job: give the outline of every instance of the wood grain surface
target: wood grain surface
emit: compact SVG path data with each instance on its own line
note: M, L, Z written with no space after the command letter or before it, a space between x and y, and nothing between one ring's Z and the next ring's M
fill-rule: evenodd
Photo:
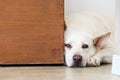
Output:
M0 0L0 64L59 64L63 63L62 59L63 55L63 40L64 28L64 24L63 3L64 3L63 0Z

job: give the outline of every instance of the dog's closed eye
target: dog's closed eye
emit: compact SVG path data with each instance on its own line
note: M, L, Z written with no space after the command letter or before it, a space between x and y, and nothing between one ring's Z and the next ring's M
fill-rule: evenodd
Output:
M83 44L82 47L83 49L87 49L89 46L87 44Z
M70 48L71 48L73 47L69 44L65 44L65 47Z

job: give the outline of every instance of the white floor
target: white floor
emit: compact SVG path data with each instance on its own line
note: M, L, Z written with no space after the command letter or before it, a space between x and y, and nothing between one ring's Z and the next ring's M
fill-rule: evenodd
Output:
M100 67L95 67L79 68L68 68L64 66L51 66L43 67L45 66L39 67L41 66L37 67L1 67L0 70L0 80L120 80L120 77L115 75L111 74L111 65L103 65Z

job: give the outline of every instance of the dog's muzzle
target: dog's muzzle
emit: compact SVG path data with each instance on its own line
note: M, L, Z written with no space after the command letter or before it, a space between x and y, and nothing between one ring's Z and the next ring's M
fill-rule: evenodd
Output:
M71 67L77 67L81 66L82 58L82 56L80 55L74 55L73 58L73 66Z

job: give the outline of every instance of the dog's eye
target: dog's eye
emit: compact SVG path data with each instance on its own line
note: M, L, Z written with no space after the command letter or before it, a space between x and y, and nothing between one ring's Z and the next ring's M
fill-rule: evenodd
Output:
M83 44L82 47L84 49L88 48L88 45L87 44Z
M65 47L70 48L71 48L73 47L69 44L65 44Z

